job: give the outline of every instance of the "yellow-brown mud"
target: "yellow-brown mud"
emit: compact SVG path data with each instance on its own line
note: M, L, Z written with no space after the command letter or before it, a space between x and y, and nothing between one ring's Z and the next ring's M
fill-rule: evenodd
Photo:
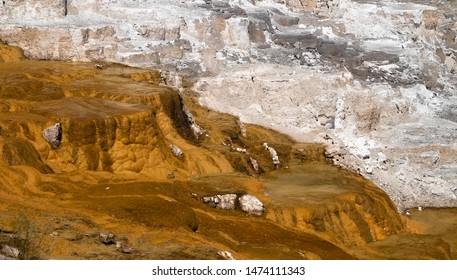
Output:
M175 90L165 85L158 71L105 64L100 70L94 63L72 63L25 60L17 50L0 44L0 231L0 245L13 244L14 239L24 233L16 226L24 214L33 238L34 254L30 257L61 259L219 259L218 251L229 251L236 259L343 259L366 258L455 258L455 250L448 249L454 238L438 240L418 222L415 227L408 227L386 194L360 177L326 164L322 146L298 143L286 136L258 126L246 125L247 135L243 136L238 120L232 116L215 112L199 106L189 97L185 101L206 133L197 137L193 135L183 111L183 101ZM253 194L264 203L267 212L262 216L249 215L238 210L222 210L209 207L200 200L204 196L228 193ZM42 131L57 122L61 123L63 132L60 147L54 148L42 138ZM270 155L263 147L264 142L275 148L282 163L282 169L275 171ZM122 243L122 248L100 242L99 233L115 233L115 241ZM398 250L398 244L412 244L418 240L425 244L420 250L415 246ZM184 156L177 157L172 154L171 143L181 148ZM260 166L260 172L254 171L248 157L256 158ZM247 149L249 155L235 149Z

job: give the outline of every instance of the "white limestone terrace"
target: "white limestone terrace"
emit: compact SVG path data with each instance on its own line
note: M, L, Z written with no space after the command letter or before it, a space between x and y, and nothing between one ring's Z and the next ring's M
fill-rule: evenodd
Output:
M353 170L368 178L388 193L400 209L419 206L457 206L457 104L457 37L457 1L418 1L280 0L171 1L157 0L70 0L58 2L48 0L20 1L5 0L0 6L0 40L23 49L28 57L39 59L118 62L134 66L159 68L170 73L182 73L193 78L202 104L217 110L237 115L242 121L264 125L284 132L302 141L316 141L328 145L327 156L336 164Z

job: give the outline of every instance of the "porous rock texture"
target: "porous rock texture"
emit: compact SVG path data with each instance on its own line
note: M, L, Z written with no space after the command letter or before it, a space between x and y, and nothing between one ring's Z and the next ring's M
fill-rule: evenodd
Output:
M415 206L457 206L456 122L457 60L457 1L425 1L275 0L178 1L174 0L117 0L17 1L5 0L0 6L0 40L23 49L25 55L30 58L41 59L118 62L135 66L161 68L170 85L182 87L181 79L173 78L177 73L193 80L202 104L240 117L242 121L268 126L289 134L299 140L320 142L328 145L327 156L336 164L358 172L387 192L400 210Z

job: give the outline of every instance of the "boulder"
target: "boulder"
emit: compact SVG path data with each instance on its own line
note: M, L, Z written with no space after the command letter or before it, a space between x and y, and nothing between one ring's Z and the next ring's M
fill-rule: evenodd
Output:
M99 236L99 241L104 244L107 245L111 245L116 243L115 240L115 235L111 233L106 234L104 233L100 233Z
M54 124L54 125L47 128L43 131L42 136L48 143L52 145L53 148L57 148L60 144L62 139L62 131L61 124L59 123Z
M261 216L264 212L264 208L263 204L259 199L252 195L246 194L238 198L240 207L242 211L252 214Z

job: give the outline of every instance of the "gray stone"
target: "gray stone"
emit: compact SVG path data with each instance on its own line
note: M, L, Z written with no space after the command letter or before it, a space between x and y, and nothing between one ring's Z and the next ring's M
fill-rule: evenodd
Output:
M57 148L60 144L62 139L62 131L61 124L59 123L54 124L54 125L47 128L43 131L42 136L48 143L52 145L53 148Z
M290 26L297 25L299 22L299 18L297 17L293 17L278 15L274 15L274 18L277 23L283 26Z
M262 202L254 196L252 195L247 194L238 198L240 206L242 211L252 214L258 215L262 215L264 212L264 207Z
M265 43L266 40L265 35L263 31L262 24L254 22L251 21L248 26L248 31L251 42L256 43Z
M329 56L338 57L344 57L343 53L346 49L347 47L347 43L345 42L324 41L321 41L321 43L317 45L317 49L320 54L325 57L331 57Z
M125 254L129 254L133 253L133 248L129 247L128 248L122 247L123 248L119 248L118 251Z
M292 48L305 49L309 48L311 49L315 49L318 47L319 41L315 35L311 34L275 34L273 37L273 41L277 44L286 48Z
M99 241L104 244L106 245L110 245L115 244L115 235L111 233L107 234L103 233L100 233L99 236Z

